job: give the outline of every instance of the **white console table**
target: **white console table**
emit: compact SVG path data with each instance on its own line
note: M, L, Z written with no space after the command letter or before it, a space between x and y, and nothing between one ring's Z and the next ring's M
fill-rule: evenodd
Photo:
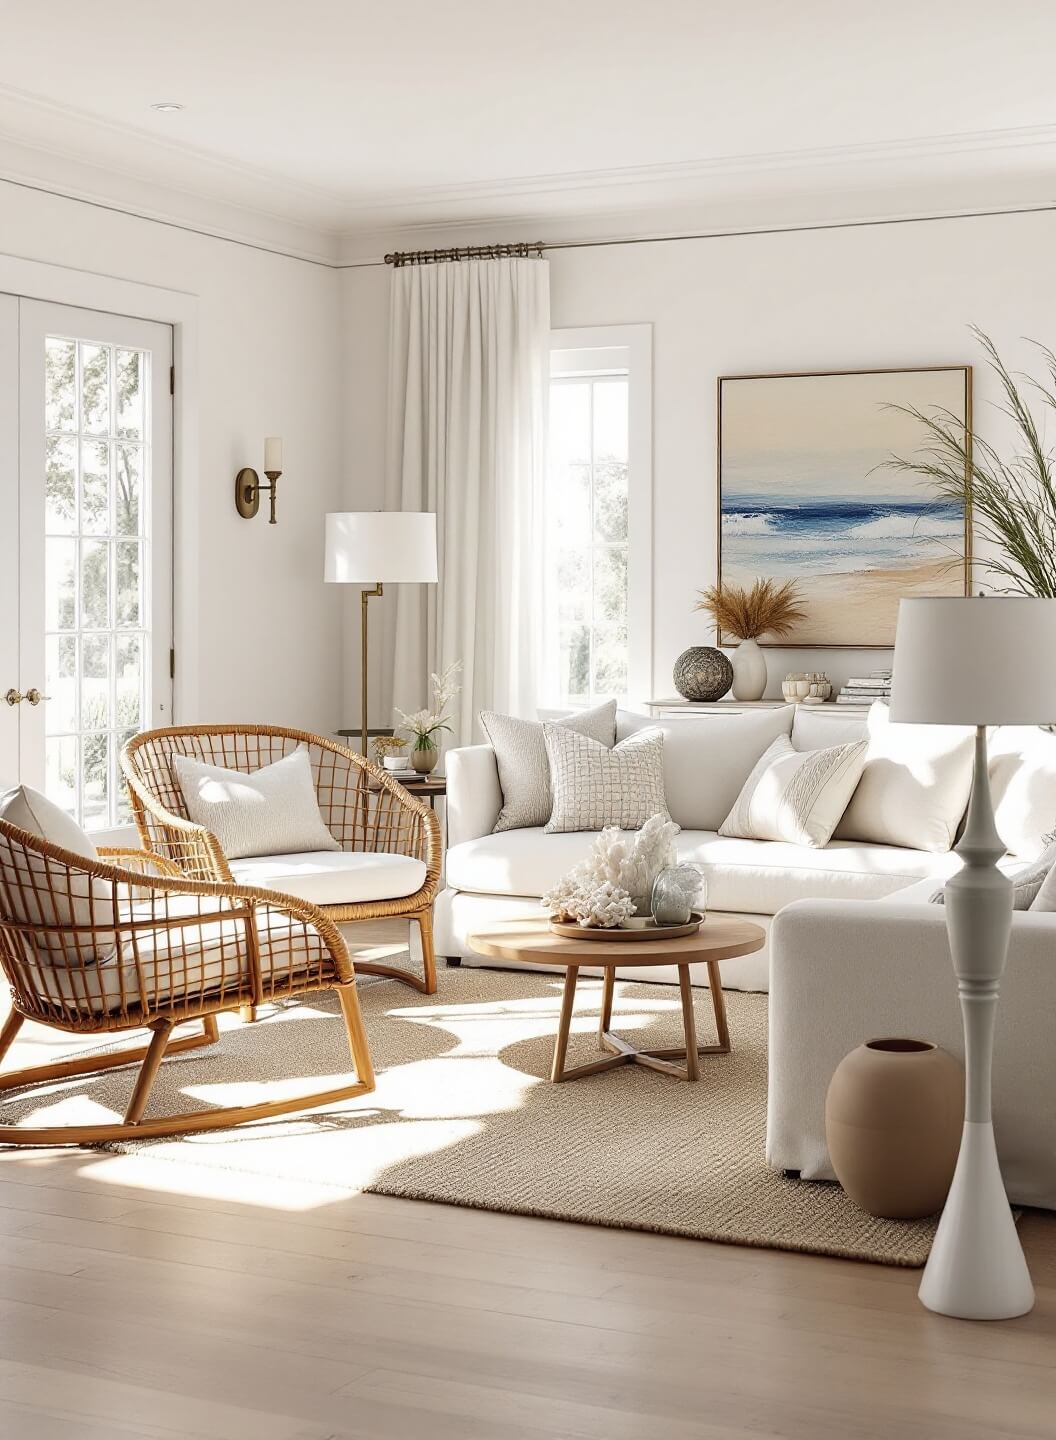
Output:
M649 714L657 718L670 718L686 716L745 713L751 711L781 708L790 703L816 714L835 717L841 716L865 716L873 702L839 704L832 700L818 704L807 705L802 702L788 702L782 699L768 699L744 702L728 699L712 702L692 702L678 696L645 701L645 707Z

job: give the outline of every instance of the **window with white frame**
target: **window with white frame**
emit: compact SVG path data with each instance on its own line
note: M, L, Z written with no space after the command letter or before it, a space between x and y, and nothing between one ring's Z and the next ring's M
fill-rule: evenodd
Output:
M554 333L551 350L548 464L545 521L547 595L545 661L545 701L552 705L583 706L603 697L644 698L649 687L651 636L650 331L647 325Z

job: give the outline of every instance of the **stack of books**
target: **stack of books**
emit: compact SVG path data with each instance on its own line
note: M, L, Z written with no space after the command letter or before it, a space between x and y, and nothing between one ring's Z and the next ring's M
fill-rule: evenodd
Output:
M891 670L874 671L869 676L847 679L837 698L837 703L864 705L878 699L889 700L891 691Z

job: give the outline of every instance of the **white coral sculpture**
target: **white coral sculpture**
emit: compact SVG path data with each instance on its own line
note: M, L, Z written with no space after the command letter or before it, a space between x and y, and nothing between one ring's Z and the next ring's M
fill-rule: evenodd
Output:
M626 890L605 881L588 891L584 890L584 898L578 922L583 928L614 928L625 924L632 916L635 908L632 899Z
M560 923L573 923L579 920L585 896L585 890L573 872L564 877L543 896L540 903L548 911L552 918Z
M615 827L607 827L593 840L589 856L559 881L540 902L553 918L563 923L577 922L586 925L608 928L626 923L636 908L631 896L642 897L647 905L656 874L674 861L674 838L681 828L665 815L656 814L632 838ZM622 895L630 908L617 919L584 918L601 916L610 917L623 911L624 903L616 901Z

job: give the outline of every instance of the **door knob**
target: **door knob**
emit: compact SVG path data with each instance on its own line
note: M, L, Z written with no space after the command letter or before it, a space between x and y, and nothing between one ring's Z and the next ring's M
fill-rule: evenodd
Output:
M42 695L37 687L32 687L25 693L24 697L31 705L36 706L43 700L49 699L50 697Z
M12 687L8 689L3 698L9 706L14 706L21 702L25 697L16 689Z

